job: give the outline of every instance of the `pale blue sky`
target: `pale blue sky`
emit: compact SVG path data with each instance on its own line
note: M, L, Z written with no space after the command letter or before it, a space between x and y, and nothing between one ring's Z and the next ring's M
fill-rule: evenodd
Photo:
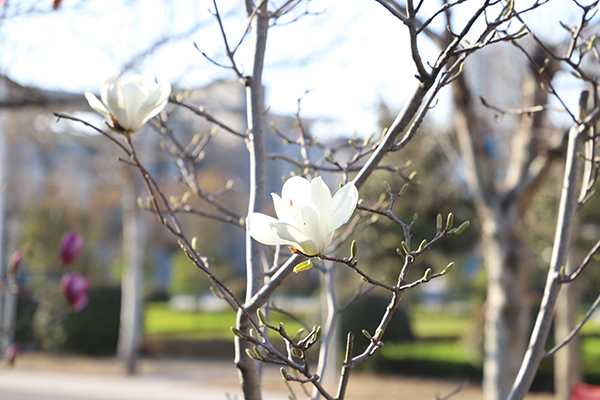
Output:
M220 33L214 18L208 11L214 9L210 0L145 0L141 1L111 0L95 1L63 0L63 7L59 11L6 19L0 25L0 70L20 83L79 92L86 90L97 91L106 77L119 71L127 61L164 35L187 31L196 24L202 26L195 34L166 46L137 65L135 70L148 77L193 86L202 86L215 79L236 79L232 72L215 66L202 57L194 47L193 42L215 59L226 64ZM296 100L307 89L313 90L302 102L302 115L322 121L315 127L320 134L368 134L374 131L377 119L376 104L381 98L394 110L399 109L415 84L413 63L409 56L406 28L374 0L312 0L308 10L324 14L304 17L296 23L270 29L264 81L268 91L267 104L276 113L293 113L296 108ZM241 10L241 0L218 1L232 47L238 40L246 25ZM530 22L552 36L556 31L547 27L557 25L559 16L569 23L569 16L565 9L566 0L551 0L555 5ZM472 0L456 10L455 17L459 23L469 16L469 10L480 1ZM248 46L241 46L238 58L239 65L248 69L250 65ZM420 44L425 59L433 60L437 51L424 39ZM447 96L443 95L435 113L442 121L448 113ZM51 0L38 0L33 2L38 9L50 9ZM438 1L427 0L426 5L435 8ZM69 10L80 5L80 10Z

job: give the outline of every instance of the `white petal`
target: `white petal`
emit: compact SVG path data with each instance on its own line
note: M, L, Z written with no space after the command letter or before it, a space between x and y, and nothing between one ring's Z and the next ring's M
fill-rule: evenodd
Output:
M298 207L312 201L311 196L312 187L310 182L306 179L298 176L294 176L287 180L284 184L282 190L282 199L285 201L293 200Z
M146 94L136 79L136 80L129 82L123 80L120 84L123 95L123 99L127 116L125 124L122 127L132 131L137 131L143 124L142 122L145 117L139 112L142 105L146 99Z
M300 212L292 212L293 208L293 200L291 206L289 201L289 199L287 203L280 197L276 193L271 193L273 201L275 211L278 219L282 222L284 222L292 225L298 229L302 226L302 221Z
M318 211L314 208L305 206L301 208L303 224L300 230L303 234L312 240L317 245L318 252L322 252L327 244L326 240L329 233L326 226L321 223Z
M269 245L289 245L297 248L306 254L311 255L318 253L316 244L294 227L264 214L258 213L253 213L246 219L247 228L251 236L256 240L261 243Z
M168 102L171 91L171 87L169 83L167 83L159 86L149 98L142 105L140 111L144 116L142 123L143 125L149 120L160 113L164 108Z
M349 182L340 189L333 197L331 205L329 221L329 230L333 231L337 229L342 225L348 221L355 209L358 201L358 191L352 182Z
M319 213L320 218L323 223L327 224L331 202L331 193L328 187L320 176L311 181L311 197Z
M88 102L91 108L102 115L107 118L110 118L110 113L108 110L96 96L89 92L85 92L84 95Z
M116 119L118 123L121 127L126 128L127 120L127 112L123 98L121 87L118 80L111 78L109 78L101 90L101 97L102 101L110 112Z

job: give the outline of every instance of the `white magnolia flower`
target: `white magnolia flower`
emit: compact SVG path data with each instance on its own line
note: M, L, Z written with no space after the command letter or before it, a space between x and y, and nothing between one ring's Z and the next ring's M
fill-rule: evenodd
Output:
M111 121L113 129L120 132L135 133L150 119L158 114L166 106L171 90L170 83L159 84L152 82L144 81L141 75L135 75L119 79L112 77L107 80L101 90L101 101L89 91L84 94L93 109Z
M292 177L285 182L282 191L282 196L272 193L274 206L278 219L259 213L253 213L248 217L246 222L249 233L256 241L269 245L288 245L296 248L307 255L315 255L321 253L330 243L333 237L334 231L347 222L355 210L358 199L358 191L352 182L345 185L332 197L329 189L320 177L314 179L310 181L301 177Z

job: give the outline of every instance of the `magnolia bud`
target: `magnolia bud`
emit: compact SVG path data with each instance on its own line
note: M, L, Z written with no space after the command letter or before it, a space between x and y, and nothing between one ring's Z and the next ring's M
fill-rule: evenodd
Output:
M402 249L403 249L406 254L410 254L411 252L409 247L406 242L402 241L401 244Z
M401 197L402 196L405 194L409 187L409 184L407 183L403 185L399 193Z
M77 256L82 250L85 244L85 240L82 235L74 231L71 231L64 234L61 239L60 244L60 255L64 264L67 265L73 262Z
M308 270L313 267L312 261L309 259L295 266L293 270L296 273Z
M13 366L18 355L20 351L20 347L18 344L14 343L8 347L6 351L5 358L8 364L8 365Z
M265 315L261 309L258 309L257 311L257 315L261 323L266 326L267 324L268 326L268 322Z
M301 359L303 357L302 352L302 351L294 347L293 347L291 351L292 355L296 358Z
M453 222L454 218L453 213L449 213L447 218L446 229L447 230L451 229L453 225Z
M442 215L438 213L436 223L436 227L438 231L442 229L442 222L443 224Z
M258 360L256 356L250 349L246 349L245 351L248 357L255 360Z
M356 240L353 240L351 244L351 252L350 259L353 260L356 256L357 249L357 245Z
M453 263L455 262L450 262L447 266L441 273L443 275L444 275L450 272L453 268L455 264Z
M465 221L457 228L456 229L455 234L458 235L459 235L465 231L470 224L470 221Z
M431 268L427 268L424 274L423 279L424 282L428 282L431 278L432 271Z
M191 245L193 249L193 250L197 250L197 237L193 237L191 241Z
M18 272L20 268L22 262L23 256L23 254L21 250L16 250L11 256L8 263L7 274L9 274L16 275Z
M234 327L230 327L231 332L236 336L242 339L244 339L244 336L241 331L240 331Z

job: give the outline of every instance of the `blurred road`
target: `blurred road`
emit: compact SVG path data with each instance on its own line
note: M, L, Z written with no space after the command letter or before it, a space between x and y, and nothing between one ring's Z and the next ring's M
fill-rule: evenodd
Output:
M116 358L96 358L26 352L18 357L15 368L0 368L0 400L244 400L239 387L238 376L232 362L218 361L196 361L176 359L140 359L137 376L130 377L123 374L122 366ZM400 398L415 400L428 400L453 392L461 382L454 381L393 375L375 375L367 373L353 372L348 389L348 400L396 400ZM288 393L277 366L269 365L263 371L264 400L287 400ZM482 396L481 387L473 381L454 397L458 400L480 400ZM528 400L553 400L551 393L537 393L528 395ZM292 384L292 388L299 398L306 398L299 384ZM325 386L331 390L336 390L337 376Z
M223 400L237 398L242 399L241 394L234 389L220 388L152 376L124 377L96 375L76 375L64 373L13 370L0 373L0 399L6 400L139 400ZM286 398L285 393L272 393L265 393L264 398L269 400L282 399Z

